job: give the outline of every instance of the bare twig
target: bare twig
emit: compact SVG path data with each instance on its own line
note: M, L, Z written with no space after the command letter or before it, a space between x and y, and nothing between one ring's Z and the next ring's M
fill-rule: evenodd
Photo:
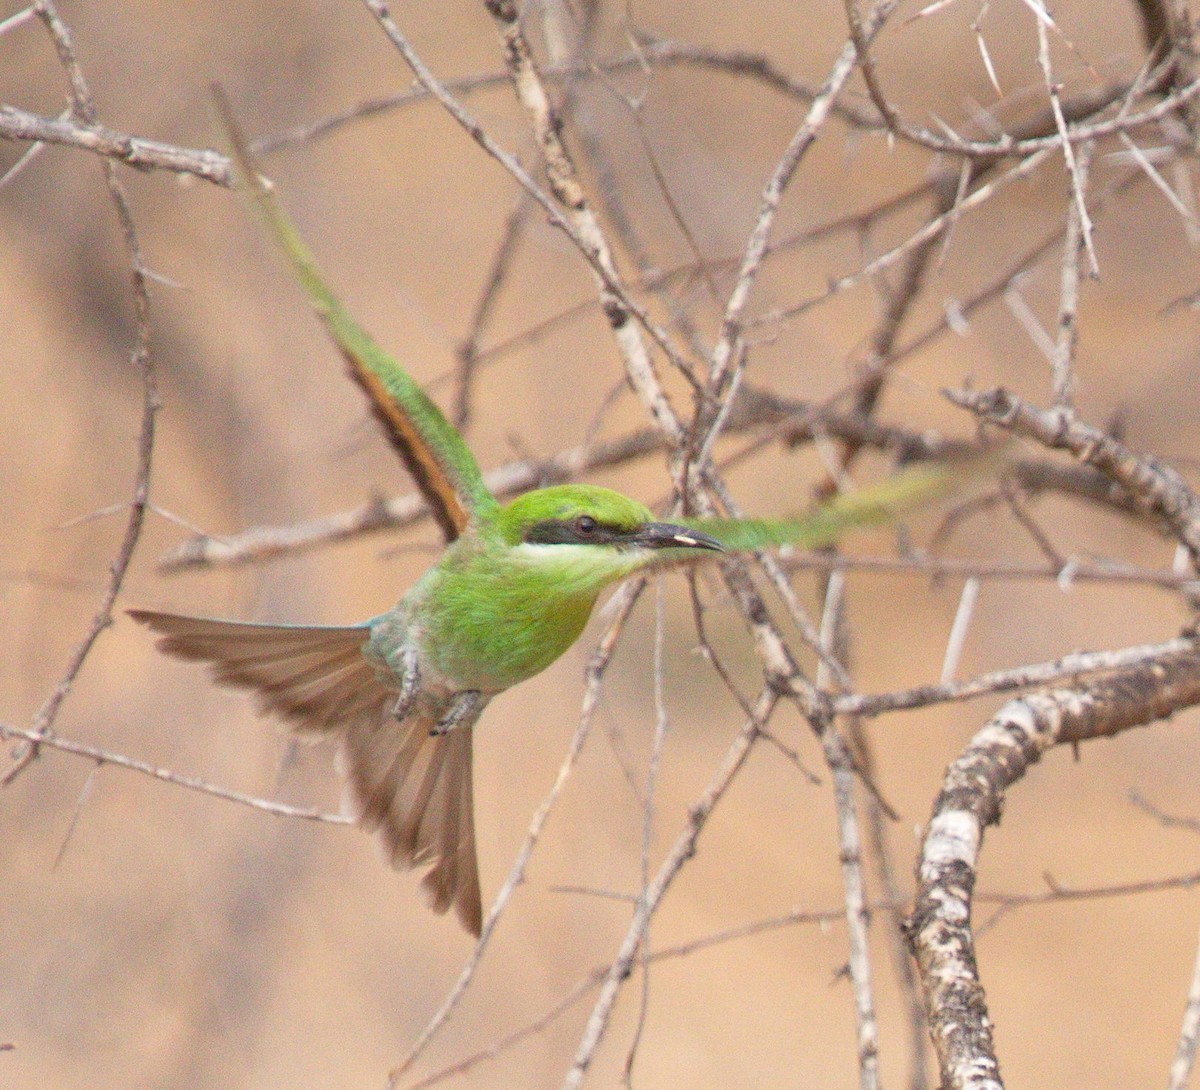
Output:
M1033 439L1050 448L1069 450L1082 462L1095 468L1123 487L1142 511L1166 522L1188 550L1194 566L1200 565L1200 500L1174 468L1157 458L1137 455L1116 439L1060 410L1038 410L1000 387L989 391L945 391L951 401L1016 434Z
M1191 575L1112 562L1089 562L1070 558L1065 565L1038 565L929 556L922 554L888 557L818 552L789 557L779 563L783 571L826 570L864 571L930 577L937 581L949 576L995 581L1020 580L1053 581L1066 591L1076 582L1120 585L1131 583L1190 593L1200 589L1197 579Z
M210 149L192 149L180 147L109 129L93 119L42 117L10 105L0 105L0 139L31 141L78 148L141 169L159 169L181 174L189 174L220 186L232 187L233 181L228 158Z
M975 903L997 906L994 912L974 930L977 939L996 927L1004 917L1017 910L1042 905L1127 897L1168 891L1192 889L1200 885L1200 870L1182 874L1133 882L1116 883L1099 886L1077 887L1066 886L1046 874L1047 888L1036 892L1016 894L1008 893L982 893L975 896Z
M1200 944L1198 949L1175 1056L1169 1069L1168 1090L1187 1090L1195 1058L1198 1040L1200 1040Z
M1129 794L1129 801L1147 814L1165 828L1181 828L1200 833L1200 819L1168 813L1153 804L1138 792L1134 791Z
M1039 17L1036 21L1039 42L1038 61L1042 70L1067 170L1071 180L1074 201L1072 214L1076 221L1073 231L1069 228L1068 237L1087 252L1092 275L1098 275L1099 269L1092 240L1092 226L1086 203L1086 161L1081 163L1073 150L1071 138L1060 97L1060 86L1054 79L1050 58L1047 20ZM1077 263L1078 255L1073 247L1071 261Z
M833 698L832 708L836 714L872 717L888 712L927 707L937 703L961 701L988 694L1006 693L1053 683L1078 676L1117 669L1132 669L1169 655L1184 654L1196 648L1192 638L1180 638L1159 644L1135 646L1115 651L1073 653L1056 660L985 673L964 681L922 686L880 694L849 694Z
M106 749L64 738L54 734L45 735L33 730L23 729L0 723L0 737L7 739L19 739L87 759L99 766L109 765L139 773L170 784L249 807L274 816L300 819L339 825L350 825L354 822L344 815L327 813L313 808L295 806L253 796L217 785L198 777L190 776Z
M844 739L830 721L825 726L822 737L823 748L833 783L838 835L839 855L849 943L848 965L857 1026L856 1048L860 1090L873 1090L879 1086L878 1058L879 1044L867 930L868 917L858 818L853 791L855 768Z
M553 107L524 34L515 0L485 0L485 5L495 21L503 41L505 56L517 97L526 114L543 157L551 192L559 203L578 243L594 268L601 303L624 363L628 379L659 429L677 447L682 440L682 427L663 389L644 340L634 320L636 314L618 274L612 251L580 181L559 127L557 111ZM671 360L681 360L681 353L648 320L642 323ZM681 372L689 370L680 363Z
M1083 145L1077 157L1068 158L1076 198L1069 208L1063 250L1056 342L1052 362L1052 390L1054 406L1066 410L1073 407L1075 357L1078 338L1078 309L1079 265L1081 254L1086 247L1094 270L1097 262L1091 242L1092 224L1086 208L1086 188L1092 145ZM1064 141L1064 150L1071 145ZM1058 102L1056 92L1052 99Z
M854 271L831 280L823 292L791 306L772 310L746 321L745 329L757 329L776 325L795 318L829 299L875 276L894 265L911 252L940 237L945 230L964 215L990 200L1010 184L1035 172L1051 156L1051 149L1047 148L1035 152L1002 174L976 189L946 211L929 220L906 239Z
M149 297L143 259L131 211L112 159L102 160L109 196L115 209L130 262L132 291L136 318L136 336L130 359L142 379L142 408L134 484L124 533L120 546L109 567L111 577L85 634L76 646L57 684L34 716L32 735L23 751L0 779L0 787L8 784L37 756L39 740L51 732L59 711L100 634L110 625L114 606L140 538L148 499L154 440L155 416L159 405L153 361L150 354ZM35 9L49 32L71 88L71 111L73 119L89 125L96 124L96 109L87 84L76 58L69 29L59 16L52 0L38 0Z
M455 351L459 362L456 384L457 388L453 417L455 425L461 432L470 421L472 402L471 395L473 379L480 360L480 341L499 301L502 290L507 280L524 230L530 218L532 203L527 193L522 191L506 221L502 238L496 249L484 288L474 308L468 332Z
M868 914L858 812L854 791L854 775L859 768L834 718L828 717L813 724L820 732L822 751L832 779L842 884L848 936L848 967L857 1031L856 1047L860 1090L876 1090L879 1084L879 1040L868 938ZM824 608L820 631L821 645L826 654L818 668L817 685L823 688L830 661L836 664L839 684L847 684L849 679L844 659L848 644L848 627L844 614L844 577L834 570L825 581Z
M619 990L634 965L650 919L680 870L695 853L697 842L709 816L743 766L759 736L760 725L767 721L778 699L775 693L768 691L760 695L755 704L754 714L734 740L703 794L689 809L688 822L637 904L634 914L617 956L606 973L599 996L589 1017L570 1068L562 1083L562 1090L576 1090L581 1084L608 1026Z

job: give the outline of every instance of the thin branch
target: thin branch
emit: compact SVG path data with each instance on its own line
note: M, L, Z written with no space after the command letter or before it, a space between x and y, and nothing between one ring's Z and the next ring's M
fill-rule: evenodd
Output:
M226 188L233 188L233 179L228 158L213 150L180 147L110 129L93 120L74 118L47 118L7 104L0 106L0 139L38 142L78 148L144 170L158 169L180 174L187 174Z
M582 249L594 267L600 300L625 366L629 381L656 425L676 448L682 442L683 430L656 373L648 348L634 320L635 314L617 270L612 250L579 180L573 160L562 137L558 114L551 102L523 30L515 0L483 0L496 24L504 45L504 53L516 93L543 156L548 183ZM681 363L681 354L665 336L648 322L641 323L684 374L690 370Z
M1146 813L1165 828L1180 828L1187 829L1193 832L1200 832L1200 819L1168 813L1153 804L1136 791L1131 791L1128 800L1134 805Z
M1190 595L1200 590L1200 583L1195 576L1113 562L1090 562L1071 558L1063 565L1038 565L913 554L895 557L816 552L789 557L779 563L784 572L837 570L874 572L913 576L927 576L936 582L948 577L995 581L1053 581L1065 592L1076 582L1120 585L1140 584Z
M279 817L300 819L339 825L353 825L353 821L344 815L327 813L314 808L295 806L246 794L214 784L201 778L187 775L109 750L64 738L55 734L45 735L33 730L23 729L0 723L0 737L6 740L17 739L88 759L98 766L109 765L139 773L170 784L252 808Z
M831 298L879 274L916 249L939 237L950 225L999 194L1004 188L1036 171L1051 156L1051 149L1046 148L1034 153L991 181L979 187L944 212L930 219L903 241L850 273L831 279L824 292L787 307L774 309L746 321L745 329L758 329L792 320Z
M1086 204L1086 161L1081 164L1074 152L1066 119L1060 97L1060 85L1054 80L1050 57L1047 19L1040 18L1036 20L1039 42L1038 59L1043 75L1062 149L1066 168L1070 177L1074 202L1073 215L1077 222L1073 230L1069 229L1068 237L1084 248L1088 254L1092 276L1098 276L1099 270L1092 239L1093 231ZM1079 256L1072 251L1072 260L1077 261ZM1036 11L1045 13L1039 4Z
M681 869L694 854L701 833L711 813L741 769L759 737L759 727L767 721L778 700L776 693L766 691L757 698L753 715L734 740L703 794L689 809L687 823L636 906L632 920L616 957L606 973L599 996L589 1017L575 1054L574 1060L561 1085L562 1090L578 1090L608 1027L617 996L634 965L650 919Z
M823 755L831 774L836 820L839 860L846 917L848 945L847 963L856 1024L856 1053L860 1090L877 1090L879 1083L879 1035L872 981L865 882L857 804L854 791L854 776L860 768L832 715L813 723L820 735ZM845 615L844 576L835 570L825 580L823 613L820 628L820 645L825 654L818 666L816 685L824 690L833 663L839 686L850 684L846 660L849 643L849 628ZM863 768L864 779L870 774Z
M882 903L866 906L870 913L879 912L887 940L893 975L899 990L907 1027L908 1064L909 1069L908 1090L929 1090L926 1055L928 1044L928 1029L916 970L909 953L903 929L906 900L898 880L895 857L883 808L872 794L864 799L868 853L883 891ZM846 724L847 735L856 764L871 781L877 779L877 767L870 735L862 719L851 717Z
M1137 455L1116 439L1078 420L1069 411L1036 409L1001 387L988 391L944 391L952 402L1011 432L1037 441L1050 448L1069 450L1082 462L1095 468L1123 487L1142 511L1168 524L1191 555L1193 566L1200 566L1200 500L1174 468L1156 457Z
M729 380L729 371L738 354L738 347L743 329L743 317L753 285L763 261L781 199L802 159L828 118L832 107L853 70L858 57L855 41L845 45L803 121L794 134L763 190L756 220L746 243L739 272L725 308L717 341L712 353L708 378L708 396L715 399L720 396ZM897 5L897 0L881 0L861 27L859 38L864 48Z
M136 323L135 341L130 359L142 378L142 408L132 495L121 545L109 566L110 579L83 638L75 647L60 678L33 718L33 735L22 752L0 778L0 787L6 786L37 757L39 739L49 736L59 711L101 633L111 624L113 606L120 592L141 535L148 498L154 444L155 418L159 405L154 366L150 353L149 296L141 251L130 207L111 158L102 160L106 184L120 227L129 262ZM60 18L52 0L40 0L34 7L50 34L71 88L71 112L74 119L93 126L96 122L96 109L88 86L76 58L69 30Z
M644 900L648 893L650 878L650 858L653 839L656 795L663 753L669 728L669 715L664 689L665 607L664 580L656 579L653 662L653 688L655 720L650 756L646 770L642 812L642 832L640 850L640 889L637 900ZM627 1052L622 1077L623 1085L632 1090L634 1064L645 1030L650 998L650 923L648 919L640 950L642 971L637 1021Z
M848 694L832 698L832 708L835 714L872 717L888 712L928 707L937 703L962 701L985 695L1005 693L1050 684L1079 676L1118 669L1135 669L1169 655L1186 654L1196 649L1195 640L1185 637L1158 644L1134 646L1115 651L1079 652L1055 660L985 673L965 681L922 686L878 694Z
M1078 338L1078 296L1080 273L1079 266L1082 253L1086 246L1094 269L1096 260L1091 244L1092 222L1087 216L1085 191L1091 156L1092 144L1082 146L1078 156L1069 160L1076 199L1069 207L1063 251L1056 339L1052 362L1052 399L1056 408L1069 411L1074 405L1074 367Z
M496 248L484 286L472 314L467 334L455 349L458 362L456 382L457 388L453 418L456 428L462 431L470 420L472 404L471 394L474 376L480 361L480 342L498 304L503 289L507 281L524 231L530 219L532 200L526 192L522 190L506 221L502 237Z
M1046 875L1047 888L1036 892L1019 894L995 893L978 894L975 898L976 903L997 906L995 911L974 930L977 938L996 927L1003 918L1016 910L1043 905L1116 898L1178 890L1193 889L1200 885L1200 870L1182 874L1140 881L1087 887L1068 887Z
M1198 948L1175 1056L1169 1069L1168 1090L1187 1090L1200 1037L1200 943Z
M868 914L858 818L853 789L856 769L845 740L830 720L822 733L823 750L833 783L840 865L849 942L848 964L857 1027L856 1048L860 1090L875 1090L879 1085L879 1043L867 930Z

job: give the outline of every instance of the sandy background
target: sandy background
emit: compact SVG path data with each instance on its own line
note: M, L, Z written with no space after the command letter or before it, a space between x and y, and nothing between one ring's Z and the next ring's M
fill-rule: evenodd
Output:
M0 1086L25 1088L377 1087L437 1006L471 947L454 922L425 913L411 878L389 872L357 831L270 817L128 773L49 753L0 796L0 1045ZM129 496L140 390L126 358L132 330L124 259L96 163L81 153L51 148L0 193L0 720L24 726L54 683L94 609L121 531L120 516L61 526ZM154 503L211 533L315 517L410 488L307 309L236 198L204 183L124 172L149 266L178 285L154 287L153 330L164 403L153 483ZM273 155L268 166L344 299L422 381L451 368L516 190L435 107L426 105L349 126L330 138ZM408 84L409 76L364 9L352 3L63 3L105 123L187 147L212 144L207 84L220 79L252 133L273 132ZM1195 952L1196 896L1175 892L1034 909L1009 917L981 941L980 958L1009 1085L1118 1088L1164 1082ZM620 762L643 777L654 723L652 596L640 605L609 678L596 731L463 1007L414 1072L425 1075L537 1017L617 948L629 906L553 887L638 890L641 811ZM657 966L633 1082L642 1088L855 1086L843 927L784 929ZM1126 800L1135 788L1172 813L1199 813L1195 715L1045 761L1014 793L984 852L982 890L1039 890L1044 872L1073 887L1180 874L1195 866L1195 834L1162 828ZM1102 280L1083 289L1080 408L1095 423L1121 409L1132 445L1184 460L1196 454L1196 318L1160 305L1195 287L1195 258L1174 211L1147 184L1099 223ZM60 733L249 792L333 808L339 795L327 750L290 751L243 697L212 689L199 671L158 657L145 633L123 618L102 638L59 719ZM719 810L652 930L658 947L801 906L833 909L840 899L830 795L764 747ZM801 116L801 107L747 81L680 69L619 84L646 94L643 126L704 254L737 253L765 178ZM187 533L151 517L132 570L123 604L251 618L351 622L387 608L428 562L438 538L431 524L245 570L160 576L154 561ZM594 309L487 368L468 437L484 466L578 442L622 372L602 318ZM492 704L477 742L477 818L485 899L496 893L576 722L589 637L552 669ZM1184 613L1163 591L986 584L962 672L1170 637ZM670 730L657 805L655 860L667 849L741 718L697 658L682 579L665 584ZM884 419L968 432L936 394L943 382L1007 383L1042 401L1049 383L1044 359L1002 304L909 363L887 397ZM640 28L710 46L763 51L794 76L819 85L844 36L841 4L636 5ZM862 686L874 690L936 678L960 586L856 575L850 589ZM964 4L889 35L879 56L890 89L909 116L961 124L990 91ZM941 773L996 701L878 721L879 781L904 818L892 831L904 881ZM820 224L922 180L927 157L829 127L786 200L780 231ZM1062 214L1065 179L1056 166L959 228L912 331L987 277ZM753 380L796 396L816 397L844 383L878 307L862 288L784 327L753 353ZM659 266L689 259L623 105L595 87L582 97L585 123L613 154L626 203ZM489 344L590 296L589 276L565 242L539 222L523 244ZM396 18L440 76L498 71L497 37L481 4L397 4ZM0 98L45 115L62 110L66 85L44 32L32 23L0 39ZM1061 551L1169 565L1170 544L1074 504L1038 507ZM590 1003L452 1086L557 1086ZM1067 3L1056 14L1079 51L1106 78L1137 70L1142 51L1126 5ZM772 263L753 306L788 305L860 262L853 236ZM774 512L805 503L816 462L773 450L732 477L745 508ZM1005 90L1038 87L1033 19L1016 1L993 4L984 31ZM527 155L530 137L505 88L473 96L469 104L497 139ZM588 1085L615 1086L636 1023L638 986L627 993ZM959 538L963 554L1035 560L1033 545L996 516ZM903 1021L878 943L885 1082L904 1081ZM756 664L731 610L711 614L720 647L748 692ZM655 502L668 488L660 459L594 478ZM1054 319L1057 255L1022 288L1044 322ZM642 419L627 392L603 418L602 435L618 435ZM821 756L792 714L776 724L813 769ZM1056 45L1069 87L1094 79ZM610 52L624 48L612 14L600 39ZM858 551L887 550L887 533L857 538ZM869 253L900 237L904 224L867 241ZM711 331L714 312L701 293L694 314ZM83 792L74 834L54 866ZM20 152L0 144L0 170Z

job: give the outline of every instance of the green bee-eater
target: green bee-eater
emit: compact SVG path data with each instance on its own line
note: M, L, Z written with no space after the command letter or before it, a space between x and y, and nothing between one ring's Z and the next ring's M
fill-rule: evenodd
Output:
M130 615L163 635L158 647L181 658L209 662L217 682L254 690L261 710L281 715L301 735L337 738L349 809L363 829L379 832L389 859L398 868L429 867L422 884L435 912L454 906L465 928L478 935L482 914L472 806L472 727L493 696L547 668L578 639L602 590L632 574L665 563L782 543L813 546L832 541L844 528L877 520L945 490L946 472L919 467L797 519L657 522L644 505L606 488L575 484L536 489L502 506L486 489L478 465L457 431L394 358L375 344L326 286L311 255L250 158L226 110L225 120L240 173L307 294L430 504L449 544L439 559L393 608L361 624L346 626L263 625L137 610Z

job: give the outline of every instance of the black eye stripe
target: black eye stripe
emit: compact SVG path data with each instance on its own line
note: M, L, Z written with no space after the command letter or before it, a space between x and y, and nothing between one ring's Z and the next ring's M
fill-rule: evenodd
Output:
M591 516L583 515L570 520L554 519L542 520L528 528L522 538L526 543L537 544L604 544L619 543L628 537L627 531L601 524Z

